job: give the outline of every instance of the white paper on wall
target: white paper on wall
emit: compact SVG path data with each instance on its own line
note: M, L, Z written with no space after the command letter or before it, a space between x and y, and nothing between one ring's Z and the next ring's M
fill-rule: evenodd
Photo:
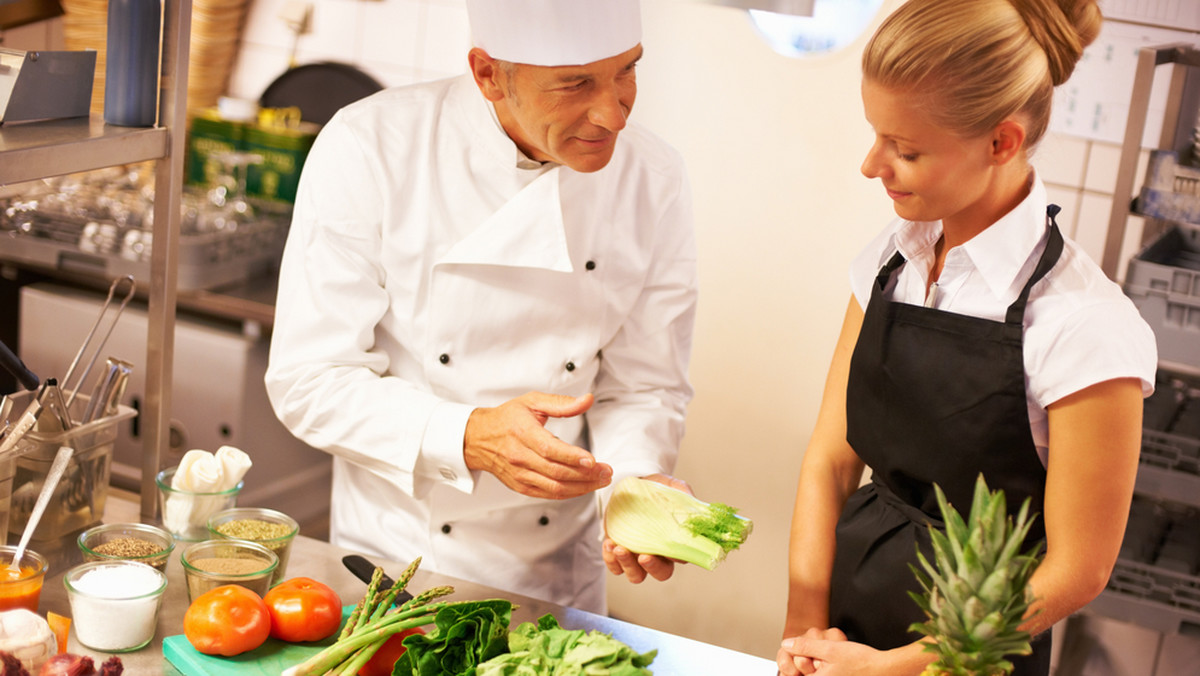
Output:
M1165 28L1113 20L1105 22L1099 37L1086 50L1070 80L1057 89L1051 120L1051 130L1059 133L1118 144L1123 142L1140 48L1177 43L1185 43L1200 46L1200 32ZM1168 92L1171 66L1163 65L1156 69L1142 146L1157 146ZM1153 11L1155 5L1174 3L1197 9L1197 23L1200 23L1200 3L1195 0L1142 0L1138 2L1103 3L1144 6Z

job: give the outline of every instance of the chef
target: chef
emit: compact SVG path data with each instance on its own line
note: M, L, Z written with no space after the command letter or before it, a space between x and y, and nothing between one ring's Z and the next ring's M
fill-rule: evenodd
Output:
M628 119L636 94L636 64L643 54L638 0L467 0L473 42L466 76L386 90L344 108L324 127L306 160L282 264L266 385L275 413L300 440L334 455L330 535L334 544L401 562L422 556L424 568L558 603L604 613L605 566L634 580L671 577L671 561L623 550L602 537L599 497L615 480L637 474L684 487L670 476L683 433L697 284L690 190L678 152Z

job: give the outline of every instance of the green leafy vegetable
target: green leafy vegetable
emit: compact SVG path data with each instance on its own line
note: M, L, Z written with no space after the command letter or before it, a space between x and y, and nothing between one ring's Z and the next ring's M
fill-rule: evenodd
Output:
M394 676L473 676L479 664L507 651L508 628L511 620L512 603L508 601L496 599L447 605L437 612L434 629L425 635L417 634L406 637L403 642L406 650L393 669Z
M553 615L546 614L535 623L529 622L521 623L508 637L509 651L479 665L475 676L651 676L652 672L647 668L655 658L657 651L640 654L622 642L598 631L570 630L561 628Z
M410 667L407 672L398 670L403 660L398 660L393 673L405 675L469 676L474 673L473 665L498 653L494 639L473 643L474 648L483 652L473 657L468 654L472 648L467 634L492 637L498 633L501 637L499 652L505 650L503 638L510 621L512 605L510 601L497 599L482 601L432 602L454 592L453 587L444 586L428 589L399 606L395 605L395 599L411 579L422 560L417 557L390 589L383 591L378 589L383 570L376 568L365 595L352 611L337 641L303 662L284 671L282 676L354 676L390 637L406 630L431 624L437 625L430 635L443 634L444 652L456 655L455 660L443 659L448 664L452 662L471 663L470 670L450 671L417 671ZM500 625L498 630L487 622Z
M752 532L753 524L749 519L739 516L733 508L721 503L706 503L684 492L651 480L629 477L617 483L604 517L606 533L616 543L634 552L659 555L693 563L710 571L725 558L726 554L742 545Z

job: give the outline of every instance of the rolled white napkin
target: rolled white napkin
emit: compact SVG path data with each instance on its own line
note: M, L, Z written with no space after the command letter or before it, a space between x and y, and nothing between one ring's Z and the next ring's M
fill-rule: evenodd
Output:
M193 493L217 493L226 491L238 485L252 465L250 457L239 449L227 445L219 448L216 454L197 449L189 450L182 458L171 481L171 489ZM197 531L197 535L202 534L208 519L226 504L226 498L215 496L195 496L182 493L170 493L165 501L163 519L165 527L172 533L181 534Z

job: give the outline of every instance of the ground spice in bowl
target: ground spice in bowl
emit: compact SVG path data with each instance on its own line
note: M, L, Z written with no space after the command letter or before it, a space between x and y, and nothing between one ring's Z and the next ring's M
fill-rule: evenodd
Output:
M269 589L279 561L275 553L260 544L242 540L210 540L191 545L181 558L185 573L189 601L214 588L227 584L235 584L248 588L260 595L265 595Z
M208 522L208 528L214 537L254 542L270 550L278 557L279 561L271 584L278 583L284 579L292 543L299 530L299 524L289 516L276 510L265 508L244 507L225 510L214 515Z
M191 565L205 572L221 575L248 575L265 569L269 564L268 560L256 558L219 558L215 557L190 560Z

